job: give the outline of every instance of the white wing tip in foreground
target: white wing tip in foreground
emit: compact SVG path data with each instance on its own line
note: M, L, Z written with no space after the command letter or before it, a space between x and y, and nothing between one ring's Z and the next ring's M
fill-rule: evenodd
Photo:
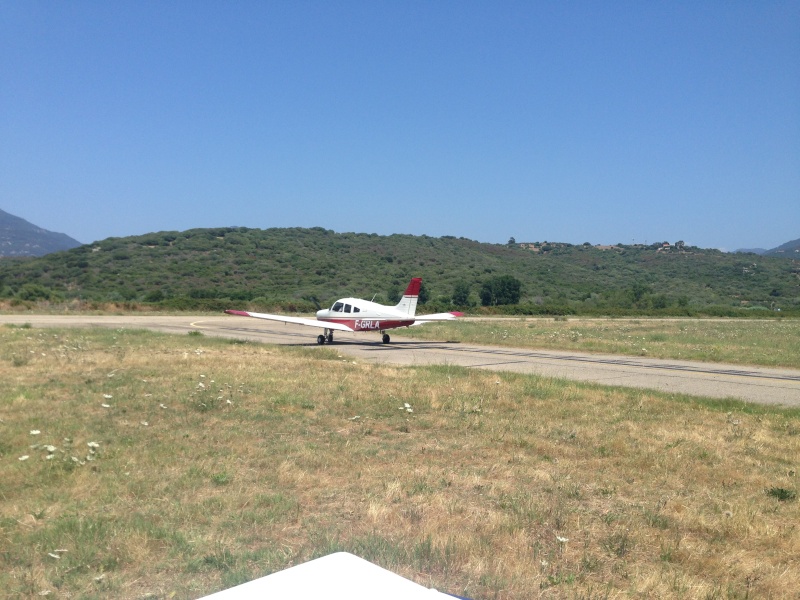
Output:
M205 597L199 600L247 600L262 599L287 600L292 599L315 600L373 600L378 597L384 600L442 600L453 597L422 586L354 555L344 552L338 552L287 569Z

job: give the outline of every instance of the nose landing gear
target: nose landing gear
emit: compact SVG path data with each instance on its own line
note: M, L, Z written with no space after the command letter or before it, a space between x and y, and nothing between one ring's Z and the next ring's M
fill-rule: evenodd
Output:
M388 334L384 333L383 332L382 339L382 343L387 344L391 343L390 342L390 337Z

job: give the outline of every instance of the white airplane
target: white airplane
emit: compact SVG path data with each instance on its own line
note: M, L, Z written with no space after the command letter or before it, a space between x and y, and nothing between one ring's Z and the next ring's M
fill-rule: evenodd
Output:
M324 333L317 337L318 344L333 343L333 331L355 332L360 331L378 331L382 336L382 342L386 344L390 343L390 336L385 332L390 329L419 325L427 322L452 320L463 314L458 312L452 312L415 316L416 309L422 278L412 278L400 302L395 306L386 306L366 300L353 298L344 298L336 301L331 308L317 311L315 319L233 310L226 310L225 313L238 316L244 316L322 328Z

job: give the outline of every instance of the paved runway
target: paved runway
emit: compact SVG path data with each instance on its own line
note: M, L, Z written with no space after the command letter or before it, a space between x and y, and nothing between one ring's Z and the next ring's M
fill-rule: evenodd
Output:
M719 398L734 398L757 403L800 407L800 371L724 364L540 350L505 348L443 342L420 341L394 335L390 345L380 343L378 334L351 334L336 332L335 342L331 347L345 355L385 364L408 365L449 364L467 367L535 374L591 382ZM0 323L30 324L34 327L99 327L151 329L164 332L182 333L198 329L207 335L256 341L265 343L316 347L317 330L306 327L232 316L120 316L0 315Z

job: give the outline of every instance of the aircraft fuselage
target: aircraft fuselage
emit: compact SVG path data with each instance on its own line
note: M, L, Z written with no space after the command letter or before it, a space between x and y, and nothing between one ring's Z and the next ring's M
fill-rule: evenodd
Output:
M365 300L353 298L346 298L336 301L331 308L317 311L316 316L317 320L325 322L336 323L347 326L354 331L379 331L412 325L416 321L408 315L389 307Z

